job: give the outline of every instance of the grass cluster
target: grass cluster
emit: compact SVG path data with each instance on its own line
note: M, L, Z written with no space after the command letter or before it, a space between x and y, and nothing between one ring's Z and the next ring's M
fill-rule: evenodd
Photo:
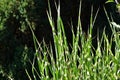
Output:
M98 44L97 49L94 50L92 43L93 38L92 35L92 29L94 25L95 19L97 16L93 19L92 12L91 14L90 25L90 29L88 30L87 37L86 36L82 30L81 19L80 21L81 5L80 8L78 18L77 32L74 32L73 28L72 30L72 44L68 43L66 36L66 31L65 33L64 26L60 14L60 5L56 6L57 10L57 21L54 21L51 12L50 6L49 4L49 9L47 13L49 22L52 29L54 44L54 46L49 46L43 41L44 42L39 42L33 31L35 27L34 22L32 23L32 19L34 19L36 15L34 12L35 5L34 7L33 4L32 0L1 0L0 5L0 56L0 80L8 79L9 80L13 80L18 79L16 80L26 79L26 76L23 77L23 74L27 74L27 78L30 80L83 80L119 80L120 78L120 41L119 32L118 30L117 32L115 27L119 28L120 26L113 22L109 23L113 31L112 37L109 41L107 35L106 35L104 31L103 30L102 38L99 39L99 35L98 37L97 46ZM35 48L35 56L33 48L29 48L28 46L23 44L23 43L27 44L23 41L31 39L27 36L32 36L27 33L27 29L30 28L32 34L34 46ZM115 53L114 56L111 50L111 49L113 45L112 44L113 40L115 43ZM23 40L22 44L22 38L25 38L28 37L28 39ZM5 64L5 70L1 64L2 64ZM25 33L24 37L20 36ZM76 27L71 24L71 27ZM30 68L28 64L29 63L31 64ZM33 59L32 61L31 59L31 55ZM18 40L16 36L20 37L18 38ZM36 64L37 61L37 66ZM25 71L26 73L23 72Z
M113 31L113 33L114 39L112 36L111 40L108 40L107 36L104 31L102 37L97 43L98 45L96 51L95 49L95 53L93 53L92 42L92 27L94 24L94 20L96 19L92 19L92 14L91 17L91 21L90 28L88 32L87 39L81 28L80 13L79 11L77 30L76 34L75 35L73 30L73 42L71 45L72 51L69 50L68 44L65 33L64 28L65 27L60 16L60 4L57 8L57 31L55 28L54 20L53 20L50 7L49 5L49 11L47 12L49 21L50 24L52 29L54 41L55 52L53 51L53 47L52 45L49 49L43 41L44 46L43 44L42 47L40 43L39 43L32 30L32 26L30 25L29 21L27 21L29 25L33 35L33 38L36 51L36 56L35 54L33 62L31 62L33 76L29 75L29 74L26 68L26 72L27 74L29 79L32 80L32 77L36 80L39 78L41 80L84 80L119 80L120 78L120 43L119 32L116 32L114 27L116 27L116 25L114 25L112 26L110 22L110 24ZM114 40L116 45L115 48L115 54L114 56L111 50L112 44L113 39ZM34 66L35 60L37 60L38 66L36 66L40 69L37 70L35 65ZM80 47L79 42L80 41L82 45ZM101 46L103 41L104 45L104 46ZM53 56L56 55L55 57Z

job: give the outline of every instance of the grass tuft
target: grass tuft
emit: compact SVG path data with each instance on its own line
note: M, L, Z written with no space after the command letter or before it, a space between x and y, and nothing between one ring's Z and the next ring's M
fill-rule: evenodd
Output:
M50 5L48 2L49 6L49 9L47 13L49 21L50 24L52 29L54 41L55 53L54 55L53 46L49 46L51 47L49 49L46 44L43 41L43 45L39 43L33 32L30 23L29 25L29 21L27 21L32 32L36 51L34 60L33 61L33 62L30 61L33 68L32 69L34 80L37 80L37 76L40 80L60 80L58 79L65 80L119 80L120 78L120 40L119 33L114 30L114 35L113 33L114 38L109 41L107 36L105 33L105 31L103 31L103 34L101 39L100 41L98 37L98 45L96 50L95 51L95 57L94 55L92 47L92 28L94 24L95 20L97 16L93 19L92 16L92 12L91 15L90 24L90 28L88 32L88 37L85 36L82 31L82 27L80 17L81 10L81 6L80 6L78 18L77 32L75 35L73 29L73 38L72 49L71 53L69 50L68 43L65 34L64 26L62 20L60 16L60 3L57 7L56 6L58 15L57 16L57 26L55 26L52 16L51 11ZM115 54L114 56L111 50L112 44L113 39L114 40L116 44L115 49ZM35 65L34 64L35 60L37 60L38 66L36 67L40 68L37 70ZM30 80L32 80L32 79L26 69L26 72ZM79 42L79 40L82 44L80 47ZM103 48L102 46L102 42L104 45L104 47ZM57 30L54 28L57 27ZM53 56L56 55L56 57Z

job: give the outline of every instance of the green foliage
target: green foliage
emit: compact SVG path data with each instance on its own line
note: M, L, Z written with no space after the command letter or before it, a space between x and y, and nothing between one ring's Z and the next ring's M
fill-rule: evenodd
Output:
M113 0L109 0L105 3L114 2L114 0Z
M72 49L71 53L69 50L68 45L65 34L64 27L62 20L60 16L60 5L58 5L57 10L57 15L58 13L57 20L57 31L55 28L55 23L53 20L50 7L49 5L48 17L52 30L53 34L55 50L55 53L56 57L54 57L53 52L53 47L48 48L46 44L43 41L43 45L39 43L34 34L32 32L35 45L36 53L34 60L31 62L32 68L32 73L34 74L31 76L30 76L26 68L26 72L27 74L29 79L31 80L33 76L34 77L33 79L36 80L38 79L43 80L86 80L119 80L120 78L120 53L119 51L120 47L119 43L120 39L119 35L114 28L115 24L113 27L111 26L113 33L114 38L110 38L112 39L109 41L107 36L105 33L105 31L103 31L102 38L96 43L98 44L97 48L93 54L92 46L91 41L92 43L92 36L91 38L92 30L92 26L94 25L92 15L91 16L90 30L89 30L87 39L86 37L83 33L81 29L80 14L79 12L78 21L77 34L74 34L74 30L73 33L73 44L71 44ZM114 56L111 50L112 44L113 39L117 45L116 45L115 50L115 54ZM36 59L38 63L38 71L35 67L34 63ZM82 44L80 47L78 43L79 41L79 39ZM104 47L103 48L102 43L104 43ZM33 32L32 28L31 31ZM102 46L102 50L101 48Z
M87 39L81 28L80 13L79 11L78 20L77 31L75 35L73 30L73 42L71 45L72 51L69 50L69 44L66 38L66 36L63 23L60 14L60 5L56 6L58 15L57 16L57 29L55 29L55 25L56 26L51 13L50 4L49 7L49 11L47 12L49 21L52 29L54 41L54 46L48 46L44 41L40 43L35 35L34 31L36 28L36 24L40 26L42 22L43 23L47 24L45 19L39 20L40 18L44 18L46 13L42 12L42 7L46 6L42 3L42 0L1 0L0 5L0 79L5 80L9 79L12 80L26 80L28 79L33 80L31 79L38 80L60 80L58 79L67 80L87 80L85 79L92 80L111 80L109 79L114 80L120 79L120 47L120 39L118 31L117 33L113 28L113 34L114 38L109 42L105 32L103 32L103 36L101 40L98 40L98 46L96 52L95 50L96 55L95 57L92 48L92 36L91 38L93 24L92 24L94 21L91 14L91 20L90 29L88 32ZM111 49L113 40L114 40L116 44L115 49L115 55L113 55ZM101 50L102 45L102 42L104 42L104 46ZM82 44L83 45L79 45L79 40ZM114 0L111 0L107 2L111 2ZM40 24L34 22L39 22L40 20ZM34 44L34 47L30 45ZM40 4L41 6L37 5ZM115 26L117 25L112 25Z
M21 80L26 79L25 72L25 68L27 68L28 64L27 65L28 59L28 57L32 56L33 52L33 49L29 48L28 49L28 45L25 45L27 41L27 36L26 38L27 34L30 40L30 38L29 31L27 26L25 22L25 18L30 15L28 14L30 11L28 13L28 9L33 9L29 7L33 5L33 4L32 0L1 0L0 3L0 68L0 79L14 79L16 80L23 79ZM29 18L30 20L30 17Z

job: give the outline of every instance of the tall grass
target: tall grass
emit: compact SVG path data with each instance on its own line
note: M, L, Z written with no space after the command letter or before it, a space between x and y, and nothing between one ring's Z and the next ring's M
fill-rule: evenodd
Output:
M82 28L80 27L82 27L80 19L80 9L79 12L78 19L77 32L75 35L73 30L73 43L71 44L72 50L71 52L69 49L68 44L65 33L64 26L62 20L60 16L60 5L57 6L57 29L56 31L54 22L55 23L51 15L52 15L51 12L50 6L49 4L49 9L47 13L48 15L49 22L51 26L53 34L54 41L55 53L53 53L53 46L49 46L51 47L49 49L46 44L43 41L43 45L40 44L35 36L33 31L31 25L28 20L27 22L29 25L33 35L33 38L36 51L33 61L30 61L32 66L32 72L33 74L34 75L30 76L26 68L26 72L27 74L29 79L32 80L32 77L36 80L40 79L41 80L84 80L119 80L120 78L120 42L119 33L115 31L114 27L113 30L113 34L114 38L111 38L111 41L109 41L104 31L103 34L103 35L101 40L98 39L98 45L96 51L95 49L95 53L96 55L94 57L92 46L92 27L94 24L95 19L92 18L92 14L91 16L90 25L90 30L89 28L87 39L86 37L83 33ZM111 49L113 40L114 40L116 44L115 49L115 55L113 55ZM36 67L40 68L37 70L35 65L34 65L36 58L37 60L38 66ZM79 44L79 40L82 44L80 47ZM104 47L100 45L104 42ZM110 23L111 27L113 26ZM101 47L103 47L102 51L101 48ZM56 55L56 57L53 56Z

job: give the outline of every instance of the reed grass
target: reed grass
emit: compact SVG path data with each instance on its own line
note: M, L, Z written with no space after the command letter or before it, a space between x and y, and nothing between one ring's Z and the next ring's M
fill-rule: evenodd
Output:
M95 51L95 57L94 55L92 47L92 28L94 24L95 18L93 20L92 15L92 13L91 12L90 28L88 32L88 37L86 38L84 34L83 34L81 22L80 20L81 6L80 6L78 18L77 32L75 35L73 29L73 43L71 44L72 50L71 52L69 49L69 48L65 33L64 27L60 14L60 4L56 7L57 9L57 29L56 31L54 22L55 23L52 17L50 5L49 4L49 9L47 13L48 15L49 22L51 26L54 40L55 54L53 54L53 46L49 46L51 47L49 49L46 44L43 42L44 45L41 46L41 45L35 36L32 30L32 28L29 22L30 21L27 21L32 32L33 36L34 43L36 51L33 62L30 61L33 68L32 69L33 76L34 80L77 80L119 80L120 78L120 41L119 32L116 32L114 28L113 29L113 34L114 38L111 38L111 41L109 41L104 31L103 30L103 35L100 41L99 38L97 44L98 44L97 48ZM111 50L112 44L113 39L114 40L116 44L115 49L115 54L114 56ZM34 63L37 58L38 67L39 69L37 70L35 65L34 64ZM30 76L26 68L26 72L27 74L29 79L32 80L32 76ZM104 42L104 45L103 50L101 49L102 45L101 47L102 42ZM79 42L79 40L82 44L80 47ZM111 27L112 27L111 23L110 22ZM114 27L116 26L114 25L112 26ZM56 57L53 56L56 55Z

